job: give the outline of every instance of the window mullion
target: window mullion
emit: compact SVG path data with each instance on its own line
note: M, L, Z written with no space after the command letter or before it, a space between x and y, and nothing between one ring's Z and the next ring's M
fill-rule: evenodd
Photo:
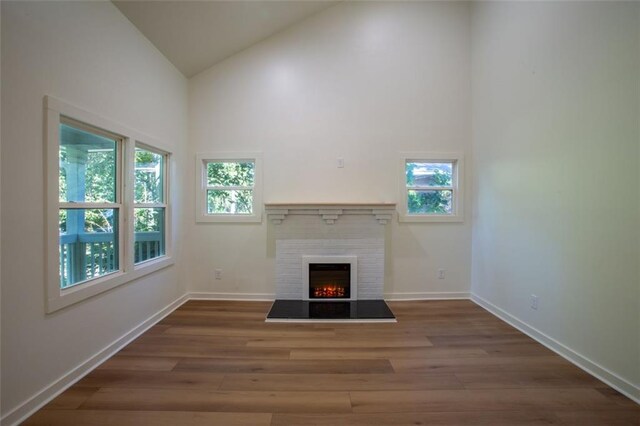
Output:
M135 208L166 208L168 204L164 203L134 203L133 206Z
M409 190L422 191L441 191L446 190L453 191L455 187L451 186L407 186L408 191Z
M133 210L135 187L135 140L127 139L122 142L122 150L123 154L122 163L123 167L121 171L122 190L121 194L123 198L123 222L121 238L122 257L121 258L125 273L134 270L133 254L134 236L134 208Z
M122 208L122 204L118 203L100 202L60 202L59 205L60 209L118 209Z
M224 191L239 190L252 190L255 188L252 186L206 186L206 190L220 190Z

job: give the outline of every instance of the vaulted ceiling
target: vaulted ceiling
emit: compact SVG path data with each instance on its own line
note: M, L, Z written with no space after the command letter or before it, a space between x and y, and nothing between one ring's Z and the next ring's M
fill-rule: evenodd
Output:
M112 1L116 6L169 60L187 77L191 77L205 70L228 57L314 14L338 3L333 1L184 1Z

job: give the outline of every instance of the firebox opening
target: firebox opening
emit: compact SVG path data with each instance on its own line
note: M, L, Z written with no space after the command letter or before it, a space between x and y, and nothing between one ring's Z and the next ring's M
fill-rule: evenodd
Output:
M309 299L349 299L351 296L351 288L350 284L351 274L351 263L309 263Z

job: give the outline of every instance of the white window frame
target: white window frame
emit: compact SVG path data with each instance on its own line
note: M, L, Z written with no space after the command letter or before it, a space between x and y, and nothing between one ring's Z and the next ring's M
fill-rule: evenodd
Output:
M217 153L200 153L196 155L196 222L258 223L262 221L262 152L219 152ZM252 214L209 214L207 208L207 190L211 189L207 184L207 164L217 162L254 162L254 178L253 193Z
M44 96L45 154L44 163L45 189L45 270L46 312L51 313L137 279L173 264L171 237L171 210L170 199L166 197L165 226L165 255L134 266L133 249L134 244L133 221L133 212L135 145L143 140L145 146L151 146L166 155L165 176L165 186L168 191L170 152L154 140L127 127L49 96ZM61 121L67 119L84 126L93 131L103 131L111 135L117 135L120 142L119 164L120 168L116 177L119 193L115 201L119 206L119 270L94 278L64 289L60 289L59 268L59 209L68 203L59 203L59 128ZM96 208L100 203L87 203L88 207L83 207L85 203L73 203L73 207ZM105 208L111 208L112 203L107 203Z
M170 222L169 195L169 159L170 155L167 151L159 149L155 147L137 140L133 147L133 151L129 158L132 158L133 174L132 187L135 192L135 149L137 148L163 156L163 174L162 203L136 203L134 197L132 203L132 215L136 208L164 208L164 228L163 233L165 254L157 257L140 262L135 265L135 224L133 219L131 222L131 228L128 234L133 236L131 246L132 259L134 263L135 268L143 267L146 263L151 262L166 256L169 249L168 239L170 235L168 234L167 229Z
M429 152L405 152L400 154L399 171L399 182L400 202L398 205L398 218L400 222L464 222L464 154L460 152L439 153ZM416 189L407 186L406 181L406 166L407 162L421 162L428 163L449 162L453 164L452 173L452 214L408 214L408 191ZM419 189L436 190L443 188L435 187L417 188Z

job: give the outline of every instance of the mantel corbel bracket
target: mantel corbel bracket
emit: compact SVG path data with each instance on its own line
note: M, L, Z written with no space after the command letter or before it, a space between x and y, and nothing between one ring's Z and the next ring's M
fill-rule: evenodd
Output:
M334 225L341 215L370 215L374 217L380 225L386 225L391 219L395 210L395 204L326 204L322 205L306 204L265 204L265 211L269 221L276 225L281 225L288 215L318 215L328 225Z

